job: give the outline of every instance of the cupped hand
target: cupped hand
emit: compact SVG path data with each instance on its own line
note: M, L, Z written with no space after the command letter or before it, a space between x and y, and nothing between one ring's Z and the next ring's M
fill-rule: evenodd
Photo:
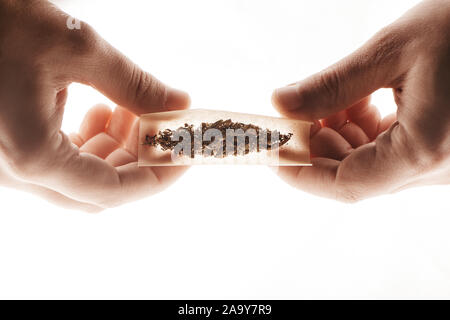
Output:
M152 194L162 189L182 172L184 168L138 168L136 160L137 136L136 117L142 113L188 108L189 95L165 85L133 63L105 41L86 23L80 21L79 29L67 28L68 16L47 1L38 0L22 1L0 1L0 184L35 192L62 205L95 211L114 206ZM60 130L67 94L67 88L73 81L93 86L120 106L113 113L103 106L97 106L88 113L79 133L69 138Z
M290 167L278 169L281 177L298 188L319 195L350 202L382 194L394 192L413 186L450 183L450 1L432 0L423 2L392 24L380 31L360 49L329 68L302 81L275 91L272 98L275 106L284 116L314 121L311 134L312 167ZM370 104L369 95L380 88L392 88L397 106L397 113L382 119L376 107Z

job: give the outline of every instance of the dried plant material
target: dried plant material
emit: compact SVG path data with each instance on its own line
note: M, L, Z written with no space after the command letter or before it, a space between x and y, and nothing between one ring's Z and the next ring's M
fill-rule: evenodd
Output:
M139 166L181 165L206 164L255 164L278 165L309 165L309 137L310 123L304 121L253 115L211 110L193 110L177 111L149 114L141 116L139 156Z
M191 146L187 154L181 153L194 158L196 154L201 154L207 156L226 157L226 156L242 154L246 155L252 152L259 152L262 150L272 150L283 146L290 140L293 134L279 134L277 131L273 132L267 129L262 129L256 125L237 122L229 120L219 120L213 123L203 123L198 127L194 129L194 125L185 124L176 130L166 129L153 136L146 135L143 145L154 146L159 146L163 151L174 150L179 143L174 137L182 131L187 131L191 138ZM208 131L214 129L219 130L221 134L220 141L206 141L202 140L202 143L196 144L195 141L200 141L199 138L205 136ZM243 141L242 145L238 143L240 139L227 139L227 130L241 130L242 133L247 133ZM221 147L218 153L204 152L212 149L211 146L217 142L221 142ZM233 153L227 153L227 150L233 150ZM278 138L272 139L273 135Z

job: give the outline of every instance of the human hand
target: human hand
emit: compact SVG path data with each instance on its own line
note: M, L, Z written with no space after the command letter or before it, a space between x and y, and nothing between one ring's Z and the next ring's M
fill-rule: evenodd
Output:
M273 104L284 116L314 121L311 134L312 167L289 167L279 168L279 175L289 183L303 190L319 195L351 202L386 193L394 192L413 186L435 184L448 184L450 180L450 1L434 0L422 2L398 20L380 31L360 49L329 68L298 83L276 90L273 95ZM382 119L374 106L370 104L369 95L380 88L392 88L397 106L397 113Z
M137 135L136 115L159 111L188 108L189 96L183 92L168 87L149 74L143 71L105 41L88 25L82 22L79 29L67 29L68 16L47 1L38 0L22 1L0 0L0 184L37 193L64 206L76 207L89 211L96 211L140 198L159 191L181 174L184 168L138 168L136 159ZM60 131L68 85L73 82L90 85L121 106L112 114L106 107L96 107L88 113L79 134L68 137Z

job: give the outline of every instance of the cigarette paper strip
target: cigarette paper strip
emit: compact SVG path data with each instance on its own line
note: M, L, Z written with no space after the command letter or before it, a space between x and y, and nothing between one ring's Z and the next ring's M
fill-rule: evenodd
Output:
M145 166L212 165L217 164L287 166L311 166L309 141L311 123L299 120L214 110L198 109L185 110L146 114L141 116L140 121L138 166Z

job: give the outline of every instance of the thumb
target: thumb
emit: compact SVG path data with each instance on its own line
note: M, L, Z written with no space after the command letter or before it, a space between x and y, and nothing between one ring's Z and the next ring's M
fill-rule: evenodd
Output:
M401 35L393 36L394 32L392 26L380 32L359 49L334 65L297 83L275 90L272 97L273 104L281 113L287 116L307 120L321 119L347 108L382 87L391 87L394 81L402 74L403 69L401 59L404 49L402 45Z
M71 80L92 86L116 103L128 109L132 112L138 115L146 113L153 112L181 109L188 107L190 100L188 94L184 92L170 87L164 84L149 73L144 71L120 52L104 40L87 24L83 22L80 28L72 37L80 49L74 58L73 69L71 73L73 78Z

